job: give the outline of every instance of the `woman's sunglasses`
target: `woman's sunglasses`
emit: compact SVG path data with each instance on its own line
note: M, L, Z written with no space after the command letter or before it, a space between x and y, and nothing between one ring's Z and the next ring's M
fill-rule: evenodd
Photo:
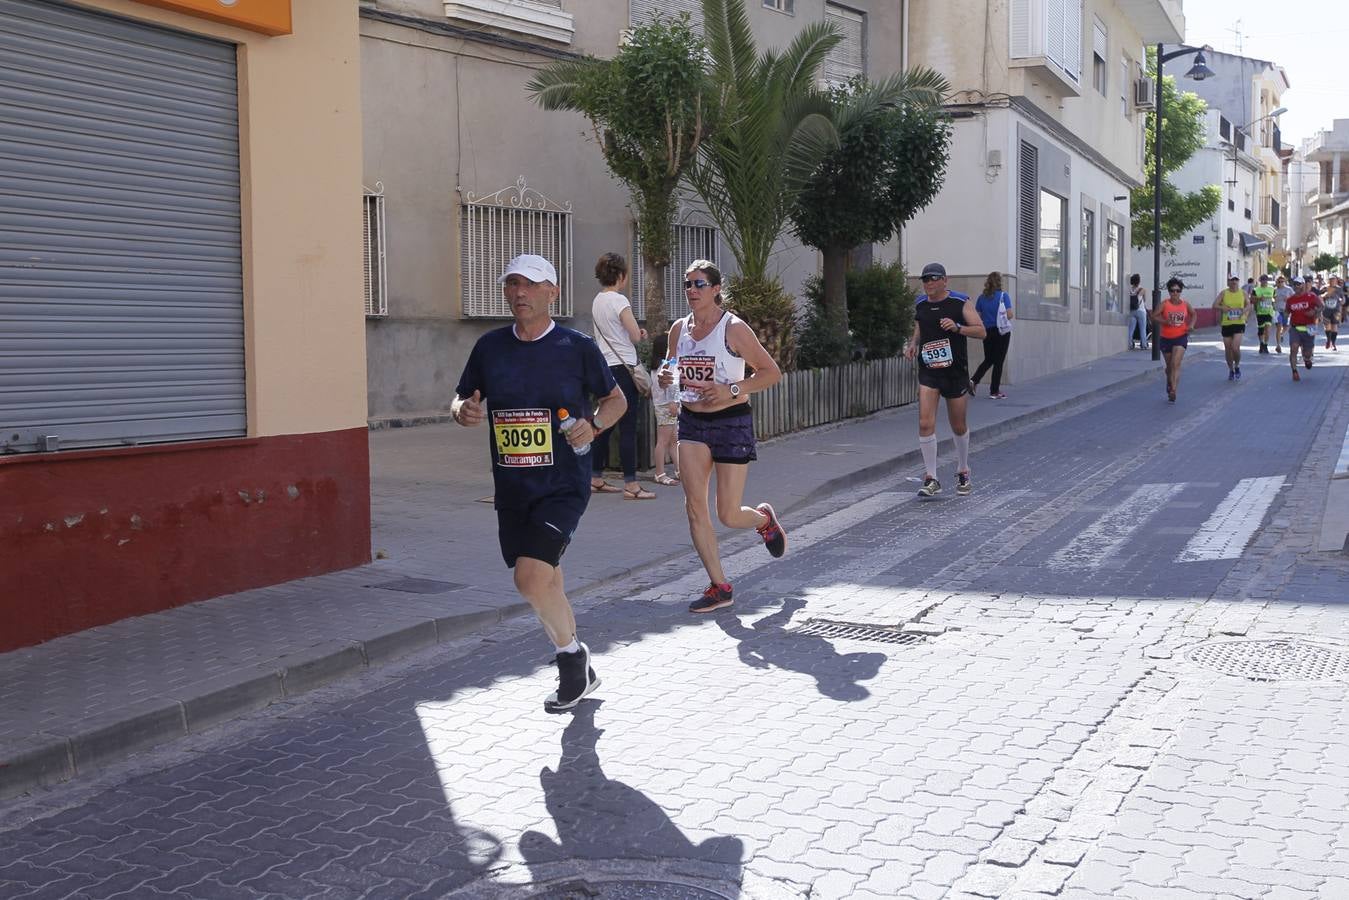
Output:
M692 288L702 289L707 287L712 283L703 279L686 280L682 283L686 290Z

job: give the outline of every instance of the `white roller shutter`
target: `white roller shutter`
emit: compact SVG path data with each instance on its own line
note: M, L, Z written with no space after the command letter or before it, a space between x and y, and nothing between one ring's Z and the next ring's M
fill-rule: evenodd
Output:
M695 32L701 33L703 20L701 0L629 0L630 16L630 25L634 27L649 22L658 15L667 20L677 19L681 14L688 14L691 26Z
M822 66L821 79L826 86L843 85L856 76L865 74L865 14L833 3L825 3L825 21L836 28L843 38L827 55Z
M0 196L0 391L0 451L52 448L86 447L242 435L246 430L236 54L234 46L46 0L0 0Z

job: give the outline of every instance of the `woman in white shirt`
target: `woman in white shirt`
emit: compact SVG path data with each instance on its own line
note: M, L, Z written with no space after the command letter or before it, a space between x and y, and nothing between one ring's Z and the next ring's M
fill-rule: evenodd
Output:
M628 408L614 429L602 431L592 445L592 493L618 492L618 488L604 479L603 470L608 458L608 441L611 430L618 430L620 459L623 471L625 499L654 499L656 494L641 487L636 476L636 429L640 398L629 367L637 365L638 359L635 344L646 338L646 331L638 326L628 299L622 292L629 283L628 266L624 256L609 252L601 255L596 263L595 275L602 288L593 301L592 314L596 342L628 402Z

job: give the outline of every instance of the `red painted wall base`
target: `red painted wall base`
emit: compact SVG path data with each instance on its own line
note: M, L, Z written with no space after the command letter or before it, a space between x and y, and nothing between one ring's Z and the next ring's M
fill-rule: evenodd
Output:
M0 653L94 626L211 597L360 565L370 561L370 490L367 428L331 432L117 449L0 457Z

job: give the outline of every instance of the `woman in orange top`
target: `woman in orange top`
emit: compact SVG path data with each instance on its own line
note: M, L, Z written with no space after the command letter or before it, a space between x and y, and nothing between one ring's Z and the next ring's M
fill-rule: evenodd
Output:
M1167 381L1167 396L1169 401L1175 402L1179 381L1181 364L1188 344L1188 333L1194 326L1196 315L1192 306L1182 298L1183 282L1173 277L1167 282L1168 296L1159 306L1153 317L1159 328L1159 350L1165 362Z

